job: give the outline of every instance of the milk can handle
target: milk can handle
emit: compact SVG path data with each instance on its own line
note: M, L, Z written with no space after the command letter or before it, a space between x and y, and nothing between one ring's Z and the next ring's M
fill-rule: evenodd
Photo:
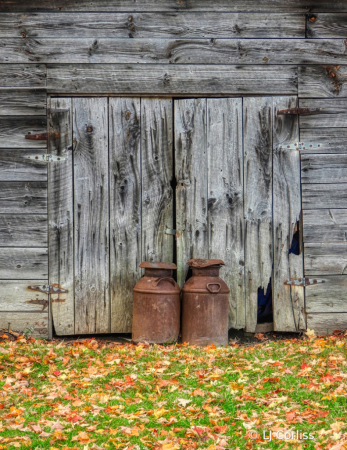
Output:
M175 282L173 278L169 277L165 277L161 278L156 279L158 280L153 281L153 284L156 286L158 286L160 282L165 280L166 281L170 282L173 286L175 286Z
M214 293L218 293L220 291L221 287L222 286L218 283L209 283L206 285L206 289L207 288L209 292ZM218 290L213 290L208 286L215 286L213 285L218 286Z

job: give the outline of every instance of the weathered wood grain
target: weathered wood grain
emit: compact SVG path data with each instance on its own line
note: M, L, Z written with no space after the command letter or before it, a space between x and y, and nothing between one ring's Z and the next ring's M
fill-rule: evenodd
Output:
M332 314L330 313L320 314L308 314L307 318L308 324L307 322L307 327L314 330L317 335L321 335L332 334L336 330L347 330L347 313Z
M298 93L299 97L304 98L316 97L317 98L342 97L347 97L347 65L314 65L310 66L299 66L298 79L299 86Z
M347 124L347 99L336 98L332 99L300 99L299 106L306 108L320 108L321 111L311 114L300 115L299 122L301 128L328 128L345 127Z
M72 101L68 98L52 98L49 102L49 107L52 111L48 117L48 129L50 137L48 141L48 152L52 154L67 157L68 160L48 165L48 206L49 228L49 281L51 285L57 285L66 289L69 293L51 295L53 323L57 335L69 335L74 334L74 249L73 220L73 180ZM59 133L59 137L54 137L54 133ZM54 110L67 110L55 113Z
M326 184L328 183L318 184L311 184L302 184L302 205L303 209L337 208L347 208L347 184L341 183L334 183Z
M293 278L301 278L304 274L302 248L299 235L301 216L300 156L299 151L282 149L281 145L287 144L298 141L299 135L298 120L297 116L290 116L276 115L279 110L296 107L298 102L296 97L278 97L273 99L273 114L274 120L273 143L273 205L274 249L273 301L273 318L275 331L299 331L307 328L304 313L304 293L301 287L290 286L284 285L284 282Z
M46 94L44 90L22 90L2 89L0 92L0 103L1 107L0 112L0 116L15 115L23 116L26 115L46 115Z
M49 333L48 330L48 313L44 312L37 313L37 312L12 312L1 312L0 319L0 329L8 329L9 326L11 330L18 332L24 333L28 333L29 336L33 336L41 339L48 338Z
M133 288L141 276L139 265L142 261L141 236L141 115L139 98L109 98L109 139L110 189L110 285L111 299L111 333L131 333L132 324Z
M301 152L302 154L311 153L347 153L347 128L324 128L320 129L300 129L300 140L304 142L313 142L322 144L320 148L312 148L310 151L309 149Z
M261 290L265 293L271 288L271 283L273 259L273 244L272 191L273 187L272 164L272 138L273 122L272 97L250 98L244 98L243 109L244 168L244 204L245 226L245 281L246 303L246 331L254 333L257 323L258 301L258 295Z
M81 39L71 38L15 38L3 39L0 45L0 63L35 63L40 62L50 64L83 64L88 63L107 64L111 63L116 64L156 64L160 65L175 64L229 64L260 65L279 64L283 65L304 64L332 64L342 64L346 62L346 50L345 41L341 39L238 39L155 39L151 38L135 39L100 38L90 37Z
M48 313L48 294L28 289L28 286L35 285L44 285L48 282L44 280L10 280L8 281L0 281L0 307L1 315L5 312L31 312L42 313L40 312Z
M236 66L220 65L217 70L212 66L200 65L164 66L148 64L116 65L109 64L101 65L73 65L50 65L47 69L48 76L47 83L49 92L68 93L108 93L137 94L141 95L150 94L188 95L245 94L297 94L297 66Z
M46 66L42 64L8 64L4 65L0 64L0 89L7 88L46 88Z
M45 0L27 0L24 4L22 0L2 0L0 4L0 12L23 12L50 11L54 12L77 11L145 11L220 11L225 12L232 11L239 12L243 11L248 12L257 11L274 12L341 12L346 12L347 8L346 3L342 0L310 0L304 3L300 0L289 0L285 2L278 0L271 0L259 2L259 0L223 0L217 0L213 2L206 0L196 0L192 2L188 0L182 0L180 3L175 0L143 0L132 3L130 8L128 0L100 0L96 2L88 0L52 0L48 2Z
M30 133L33 134L39 134L47 132L46 121L46 117L34 116L9 116L5 117L0 117L0 148L47 148L47 141L43 140L35 140L25 139L25 135Z
M47 182L0 182L0 209L1 213L16 214L21 214L25 213L34 214L47 214Z
M317 243L307 243L305 246L304 256L305 270L305 275L308 276L333 275L343 275L347 274L347 243L329 243L325 244ZM330 293L326 295L330 297Z
M38 248L16 248L11 247L7 248L2 248L0 252L0 279L5 280L16 279L48 279L48 249Z
M63 36L67 38L76 37L91 37L100 38L104 37L141 38L171 38L204 38L242 38L305 38L305 15L296 13L292 14L274 13L239 13L193 12L180 12L122 13L85 12L87 13L70 13L67 20L66 14L30 13L25 15L18 13L3 13L0 17L0 38L24 37L55 38Z
M142 260L156 262L154 261L172 262L173 254L174 236L166 233L166 229L173 229L173 193L171 184L173 176L173 154L172 101L168 99L141 99L141 166L142 188Z
M47 230L47 216L43 215L29 214L31 215L5 214L0 214L0 247L48 247Z
M341 38L345 39L347 34L347 14L343 13L319 13L317 14L308 14L307 19L307 23L306 36L309 38Z
M41 155L46 153L46 149L0 149L0 181L47 181L47 164L39 161L39 162L34 159L28 159L28 156L35 155Z
M243 198L243 157L242 134L242 99L207 99L207 136L208 170L208 215L209 237L209 258L216 259L222 259L226 264L221 270L221 276L231 290L229 297L229 327L238 329L245 328L244 253Z
M109 219L108 134L108 111L107 98L74 98L73 103L73 136L76 141L74 153L74 231L75 253L75 333L101 333L110 331L109 267Z
M206 132L206 99L183 99L174 101L175 151L176 197L176 224L177 268L177 282L181 288L186 280L188 272L187 261L192 258L208 258L209 251L207 214L208 206L208 166Z
M301 179L303 183L332 183L347 182L347 154L303 154L301 158Z
M303 223L304 243L319 243L342 242L347 242L347 210L343 209L324 209L322 210L305 210L303 213Z
M305 289L305 293L306 311L309 313L336 313L347 312L346 294L347 292L347 277L343 275L339 275L335 276L318 277L325 282L310 286Z

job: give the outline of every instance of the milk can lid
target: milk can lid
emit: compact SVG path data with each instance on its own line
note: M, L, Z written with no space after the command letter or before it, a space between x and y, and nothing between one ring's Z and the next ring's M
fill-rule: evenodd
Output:
M145 261L140 264L139 267L143 268L162 269L173 270L177 269L177 266L176 265L172 263L162 262L151 262Z
M201 268L219 265L220 266L225 264L222 260L216 259L192 259L187 262L187 264L190 266L196 268Z

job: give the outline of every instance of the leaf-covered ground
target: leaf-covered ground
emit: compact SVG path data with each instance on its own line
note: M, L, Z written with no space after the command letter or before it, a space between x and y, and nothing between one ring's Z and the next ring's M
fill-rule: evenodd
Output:
M184 345L156 346L107 343L93 339L76 342L21 340L0 343L0 449L120 449L137 450L141 449L170 450L207 448L211 450L236 449L342 449L347 448L347 334L326 338L309 337L305 340L287 340L261 343L250 346L233 345L227 348L208 347L201 349Z

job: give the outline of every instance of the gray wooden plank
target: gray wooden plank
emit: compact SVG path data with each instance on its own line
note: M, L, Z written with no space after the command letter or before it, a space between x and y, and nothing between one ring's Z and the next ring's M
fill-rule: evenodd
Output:
M16 214L47 214L47 182L0 182L0 209L1 213Z
M347 277L343 275L338 275L334 276L318 277L325 282L317 284L305 288L305 292L306 312L311 313L347 313L347 307L346 299L347 293Z
M244 98L243 109L244 168L244 204L245 226L245 281L246 303L246 330L254 333L257 323L258 295L261 290L265 293L271 288L271 283L273 259L273 244L272 191L273 187L272 172L272 138L273 120L272 97L263 97L253 98Z
M46 153L46 149L0 149L0 181L47 181L47 164L28 157L32 155L42 155Z
M347 97L347 65L308 65L306 66L300 66L298 74L298 95L302 98L322 98Z
M2 89L0 92L0 103L1 105L0 116L15 115L23 116L24 115L46 115L46 94L44 90L23 90Z
M214 12L181 12L118 13L87 12L63 14L37 13L22 14L16 13L3 13L0 17L0 38L26 37L55 38L63 36L67 38L75 37L89 37L100 38L104 37L167 38L201 38L205 37L210 38L266 38L297 38L305 36L305 15L297 13L271 13L226 13L222 14Z
M108 149L108 98L74 98L73 103L73 136L76 141L74 153L74 217L75 263L75 333L101 333L110 331L109 265L109 206Z
M2 312L0 316L0 329L8 330L9 325L11 330L22 333L26 333L30 336L43 339L47 339L49 334L48 329L48 313L44 312L39 313L35 312Z
M42 64L5 64L7 65L0 64L0 89L7 88L31 88L29 89L38 88L46 88L46 66Z
M299 331L307 328L304 313L304 293L301 287L283 285L284 282L293 278L301 278L304 274L302 248L299 235L301 216L300 156L299 151L282 149L281 145L287 144L298 141L299 135L298 120L297 116L290 116L276 115L279 110L296 107L298 102L296 97L278 97L273 99L274 130L273 135L273 203L274 251L273 300L273 319L275 331Z
M302 205L303 209L337 208L347 208L347 184L343 183L333 183L311 184L302 184Z
M40 62L50 64L132 64L136 63L165 65L172 64L201 64L206 65L227 64L262 65L279 64L283 65L304 64L344 64L346 61L344 40L340 39L220 39L160 39L147 38L139 39L110 38L90 38L13 38L3 39L0 49L0 63L35 63Z
M18 214L0 214L0 247L48 247L48 240L47 217L46 215L40 215L32 214L28 215Z
M109 98L109 130L110 192L110 282L111 300L111 333L131 333L132 325L133 288L142 275L139 266L142 260L141 237L141 115L139 98Z
M47 316L48 310L48 294L28 289L28 286L37 285L44 285L48 282L44 280L9 280L7 281L0 281L0 307L1 315L5 312L28 312L45 313ZM13 322L11 326L15 326Z
M217 70L212 66L200 65L164 66L148 64L104 65L74 65L49 65L47 69L48 77L47 81L49 91L62 94L71 92L78 93L146 94L192 95L251 94L297 94L297 66L236 66L220 65Z
M46 117L42 116L8 116L4 117L0 117L0 148L47 148L47 141L43 140L37 140L25 139L25 135L30 133L33 134L39 134L47 132L46 121Z
M324 128L320 129L300 129L300 140L304 142L313 142L322 144L320 148L312 148L310 151L309 149L301 152L302 154L311 153L347 153L347 128Z
M49 281L51 285L60 286L69 291L67 293L51 295L53 323L57 335L69 335L74 334L74 266L73 203L73 172L72 131L72 101L68 98L53 99L48 100L51 112L48 117L48 129L50 136L48 143L48 152L52 154L67 157L69 160L48 165L48 206L49 228ZM55 113L54 110L67 110ZM60 133L58 137L54 137L56 133Z
M308 314L307 319L308 323L307 325L309 329L313 329L317 335L321 335L332 334L336 330L347 330L347 313L340 313L336 314L326 313L321 314Z
M345 38L347 30L347 13L319 13L317 14L308 14L307 19L307 26L306 33L308 38Z
M0 254L0 280L21 279L48 279L48 249L40 248L17 248L10 247L6 248L2 248Z
M259 0L223 0L217 0L212 3L207 0L196 0L192 2L188 0L183 0L179 2L176 0L143 0L133 3L129 6L129 0L100 0L96 2L88 0L73 1L69 0L52 0L48 3L47 0L27 0L24 5L23 0L3 0L0 5L0 12L21 12L50 11L54 12L77 11L145 11L213 11L220 11L224 12L233 11L275 12L330 12L334 11L341 12L347 12L347 7L344 0L310 0L304 3L300 0L288 0L284 2L280 0L270 0L259 2Z
M301 128L326 128L345 127L347 124L347 99L336 98L332 99L300 99L299 106L306 108L320 108L321 111L311 114L300 115L299 122Z
M347 242L343 243L329 243L325 244L319 243L305 243L304 253L305 275L317 277L321 275L343 275L347 274Z
M347 209L330 209L316 210L312 210L307 210L303 211L303 234L305 243L319 243L342 242L347 242Z
M176 222L177 272L177 282L181 288L186 280L188 270L187 261L192 258L208 258L209 251L207 214L208 206L208 166L206 132L206 99L183 99L174 101L175 151L176 197Z
M332 183L347 182L347 154L303 154L301 157L301 178L303 183Z
M226 264L221 270L221 276L227 284L231 291L229 297L229 327L238 329L245 328L244 254L243 197L243 157L242 134L242 99L207 99L207 132L208 166L208 215L209 237L209 259L222 259Z
M173 255L174 236L166 233L166 229L173 229L173 197L172 184L173 170L172 101L168 99L141 99L141 166L142 188L142 260L156 262L154 261L172 262Z

